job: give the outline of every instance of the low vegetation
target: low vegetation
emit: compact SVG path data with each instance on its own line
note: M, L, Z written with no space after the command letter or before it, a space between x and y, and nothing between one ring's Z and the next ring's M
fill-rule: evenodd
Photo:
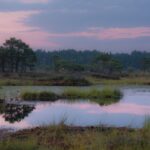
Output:
M49 101L53 101L59 99L75 100L82 99L90 99L91 101L95 101L99 103L100 104L108 104L119 101L122 95L121 91L113 89L107 88L106 88L102 90L93 89L87 90L82 90L78 88L69 88L71 89L67 89L61 94L60 95L52 92L25 92L21 94L21 98L24 100L34 100Z
M73 89L68 89L63 92L62 97L66 99L89 99L95 101L95 100L100 103L102 103L102 104L106 102L106 103L109 102L115 102L119 100L121 98L122 94L119 90L107 88L105 88L101 90L94 89L86 90L82 90L75 88L71 88Z
M119 79L108 79L96 77L89 76L88 75L87 80L93 84L97 84L112 85L118 85L116 84L123 85L150 85L150 75L146 76L142 75L144 76L133 76L123 77Z
M104 127L70 127L66 126L63 124L56 126L55 125L47 127L40 127L33 129L28 130L20 131L9 136L1 141L0 142L0 149L3 150L89 150L143 150L149 150L150 148L150 122L147 122L145 126L141 129L116 128Z
M89 73L80 73L82 74L76 73L77 74L69 73L62 73L64 72L57 73L51 72L53 73L32 73L16 74L14 73L10 74L4 73L6 74L0 74L0 86L21 86L28 85L32 86L36 85L40 86L44 85L49 86L87 86L97 84L114 85L118 84L131 85L150 85L150 74L145 74L137 75L135 74L127 76L120 77L116 76L109 75L109 76L98 74L94 75L94 76Z
M29 85L33 86L36 85L43 86L41 85L52 86L86 86L91 85L90 81L87 80L84 76L76 75L69 74L69 75L61 73L63 74L61 75L57 75L58 73L25 73L23 74L6 74L0 75L0 85L3 86L20 86Z
M21 98L24 100L33 101L31 100L36 100L39 101L37 100L44 101L53 101L58 99L58 95L54 94L56 93L51 92L47 92L43 91L45 92L25 92L21 94Z

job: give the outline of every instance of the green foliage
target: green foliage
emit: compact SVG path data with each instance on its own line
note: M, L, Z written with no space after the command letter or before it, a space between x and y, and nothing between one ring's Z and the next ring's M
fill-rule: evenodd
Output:
M122 94L119 90L106 88L102 90L92 89L83 91L83 90L75 88L71 88L73 89L67 89L63 92L62 97L68 99L91 99L89 100L94 101L100 104L105 105L103 104L108 104L119 101L120 97L121 99Z
M142 62L143 66L142 66L144 71L148 70L149 72L150 70L150 55L149 57L147 56L143 58Z
M87 93L86 92L81 90L82 89L74 88L70 88L68 89L64 89L66 90L62 93L62 97L69 99L79 99L84 98L82 99L87 98Z
M147 130L149 130L150 132L150 117L146 117L144 125L144 129Z
M6 40L4 44L0 48L0 63L1 71L4 72L26 72L28 70L32 70L36 61L36 56L32 49L25 43L21 40L19 38L19 40L15 38L11 38L8 40Z
M127 72L128 70L128 68L133 68L134 71L141 70L143 70L143 60L145 57L148 58L150 57L150 53L148 52L133 51L131 54L121 53L109 54L111 53L103 53L97 50L92 51L92 50L79 51L70 49L66 50L61 50L57 51L47 52L40 50L36 51L37 61L37 69L41 68L49 68L49 70L53 70L54 68L54 55L62 59L60 60L65 60L65 62L72 62L75 64L79 64L83 66L84 68L84 70L89 71L94 68L94 72L95 70L96 72L100 70L102 66L98 66L99 68L99 70L97 69L93 63L93 60L97 66L98 63L102 65L102 61L107 68L109 66L107 62L111 59L116 61L117 62L112 62L110 61L112 67L116 70L112 70L116 73L117 71L117 73L123 70Z
M79 88L68 88L70 89L66 89L61 95L56 94L52 92L25 92L21 94L21 98L24 100L35 100L48 101L52 101L56 100L60 98L60 99L75 100L83 99L87 100L88 99L92 101L94 101L100 104L108 104L119 101L120 97L121 99L122 94L119 90L109 89L109 88L101 90L94 89L86 90L82 90Z
M101 74L106 74L110 75L108 74L113 74L117 72L118 73L119 71L119 73L121 72L123 68L122 69L122 65L120 61L114 58L113 59L113 55L108 53L100 53L99 55L95 57L93 63L94 61L94 65L92 69L92 70L96 72L101 72Z
M80 71L78 72L83 71L84 71L84 66L80 64L75 63L72 61L66 60L62 58L59 56L54 56L52 60L53 60L54 66L54 70L57 71L62 71L60 70L66 71L77 72Z
M25 92L21 94L21 98L24 100L28 100L29 101L34 100L39 101L37 100L44 101L53 101L57 99L58 99L58 97L55 93L51 92L47 92L43 91L45 92Z

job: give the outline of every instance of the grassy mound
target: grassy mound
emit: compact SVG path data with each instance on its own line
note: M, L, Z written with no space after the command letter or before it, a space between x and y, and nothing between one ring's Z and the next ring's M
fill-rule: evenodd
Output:
M37 100L44 101L53 101L57 99L58 97L55 93L51 92L47 92L43 91L45 92L25 92L21 94L21 98L24 100L26 100L30 101L34 100L37 101L35 100L39 101Z
M71 88L73 89L68 89L63 92L62 97L66 99L91 99L89 100L94 101L100 104L108 104L119 101L119 99L120 99L122 95L121 91L115 89L105 88L102 90L92 89L83 91L79 89L75 88Z
M25 92L21 94L21 98L24 100L32 100L49 101L53 101L59 99L75 100L82 99L88 99L92 101L94 101L100 104L108 104L119 101L122 95L121 91L113 89L106 88L102 90L93 89L87 90L82 90L78 88L69 88L71 89L67 89L60 95L56 94L52 92Z

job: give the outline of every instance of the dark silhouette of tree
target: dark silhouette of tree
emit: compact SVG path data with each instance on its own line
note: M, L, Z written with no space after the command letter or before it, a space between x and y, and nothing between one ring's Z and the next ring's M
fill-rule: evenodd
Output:
M143 70L146 71L146 70L149 71L150 69L150 56L148 57L144 57L142 61L143 66L142 64L143 67Z
M8 104L5 106L4 116L2 116L6 119L5 120L11 123L19 122L29 115L35 108L34 106L26 105L9 104Z
M94 60L94 67L96 68L96 72L98 69L100 73L105 74L109 74L109 75L115 72L121 72L122 68L122 66L121 62L120 62L116 59L113 58L112 54L106 53L102 53L98 55Z
M115 73L113 72L118 73L118 72L121 73L121 72L123 68L123 67L120 61L116 60L117 59L112 59L110 63L110 70L109 68L110 72L111 73Z
M32 70L35 64L36 60L36 56L32 49L25 43L22 40L14 38L9 38L11 39L6 40L2 47L0 47L0 59L1 71L3 72L7 71L8 72L26 72L28 68L28 70Z
M0 50L0 60L1 72L5 72L6 65L7 59L7 50L3 47L1 45Z
M94 59L94 63L95 63L97 67L96 67L101 73L105 73L108 72L109 67L111 60L111 54L105 53L101 53L95 58Z

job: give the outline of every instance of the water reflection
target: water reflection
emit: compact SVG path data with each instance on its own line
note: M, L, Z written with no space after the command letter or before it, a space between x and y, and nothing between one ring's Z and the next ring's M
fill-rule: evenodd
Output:
M130 87L122 89L124 94L123 98L118 103L105 106L101 106L97 103L83 100L78 101L70 102L64 100L60 100L52 103L50 102L22 102L22 105L10 105L10 104L5 107L0 105L0 128L6 128L21 129L39 126L43 125L47 125L55 123L59 123L62 119L66 118L66 124L72 124L76 126L88 126L93 125L106 124L112 126L121 126L142 127L146 116L146 115L150 115L150 88L146 87L147 88L138 87L132 88L134 87Z
M5 105L2 103L0 103L0 114L4 113L5 109Z
M0 106L0 110L2 111L0 111L3 115L3 116L7 122L12 123L19 122L29 115L35 108L36 107L28 105L16 104L1 104Z

